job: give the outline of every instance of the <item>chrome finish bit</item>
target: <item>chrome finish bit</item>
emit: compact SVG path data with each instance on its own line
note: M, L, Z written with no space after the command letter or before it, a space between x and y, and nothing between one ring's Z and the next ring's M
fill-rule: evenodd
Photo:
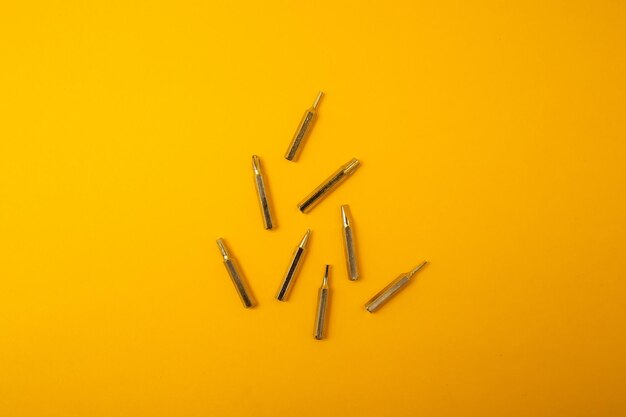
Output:
M252 163L254 174L256 189L265 229L272 229L274 225L272 219L270 206L262 172L261 167L260 161L257 155L252 155Z
M301 147L304 141L309 135L317 116L317 107L324 93L320 91L318 94L312 107L306 110L300 122L292 140L285 154L285 158L290 161L296 161L301 150Z
M320 340L324 338L326 334L327 314L327 309L329 294L329 289L328 282L330 265L326 265L322 284L318 291L317 309L315 318L314 335L315 339Z
M305 198L297 205L302 213L308 213L314 207L327 195L350 176L360 165L360 161L356 159L353 159L341 167Z
M353 281L358 279L359 275L356 254L356 250L354 241L353 224L351 213L349 205L342 205L341 209L344 250L348 275L348 278Z
M306 247L311 231L312 230L308 229L297 248L295 250L286 273L276 294L276 299L280 301L285 301L289 293L298 271L304 257Z
M375 311L379 308L395 295L409 283L412 276L424 267L428 261L424 261L415 268L407 273L402 274L394 280L365 304L366 310L371 313Z
M228 272L242 302L245 308L255 307L256 303L240 272L234 259L230 255L222 238L217 240L217 244L222 255L224 264Z

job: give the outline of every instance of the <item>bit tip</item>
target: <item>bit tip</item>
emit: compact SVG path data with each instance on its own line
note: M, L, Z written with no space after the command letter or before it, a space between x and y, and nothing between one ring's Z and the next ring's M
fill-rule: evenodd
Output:
M301 241L299 245L302 249L305 249L309 239L311 231L312 230L308 229L307 230Z
M409 277L409 278L411 277L425 266L428 264L428 261L424 261L421 263L413 269L407 274Z
M350 174L356 170L360 165L361 164L359 160L355 158L354 158L344 166L344 173L346 174Z
M315 100L313 105L313 109L316 109L320 101L324 94L322 91L319 91L317 96Z
M252 158L252 163L255 176L256 175L261 175L260 161L258 156L257 155L253 155Z
M226 247L222 238L218 238L220 239L217 239L217 244L220 251L223 257L226 258L229 256Z
M341 213L343 225L344 228L349 227L351 223L350 220L350 209L349 205L346 204L341 206Z
M328 287L328 281L329 277L330 265L325 265L325 271L324 273L322 287Z

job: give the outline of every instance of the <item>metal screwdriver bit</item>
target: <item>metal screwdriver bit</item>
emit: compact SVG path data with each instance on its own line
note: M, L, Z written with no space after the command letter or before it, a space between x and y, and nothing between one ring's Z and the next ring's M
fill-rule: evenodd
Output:
M411 271L402 274L394 280L382 290L369 300L365 305L366 310L371 313L375 311L379 308L395 295L409 283L412 276L424 267L428 261L424 261Z
M329 289L328 282L330 265L326 265L322 284L318 291L317 309L315 318L314 335L315 339L320 340L324 338L326 334L326 327L327 319L326 319L329 294Z
M320 91L317 96L312 106L306 110L300 122L292 140L285 154L285 158L290 161L296 161L301 150L301 147L304 141L309 135L317 115L317 107L324 93Z
M262 172L261 167L260 161L257 155L252 155L252 162L254 175L257 194L261 210L264 225L265 229L272 229L274 225L272 219L270 206Z
M276 299L280 301L285 301L291 288L304 256L306 247L311 231L312 230L308 229L297 248L295 250L286 273L276 295Z
M348 275L349 280L357 280L359 276L356 254L356 250L354 241L353 224L351 213L349 205L342 205L341 209L344 250Z
M350 176L351 176L360 165L360 161L353 159L341 167L298 204L300 211L307 214L314 207L327 195Z
M222 238L217 240L217 244L222 255L224 264L228 272L242 302L245 308L255 307L256 303L239 270L234 259L230 255Z

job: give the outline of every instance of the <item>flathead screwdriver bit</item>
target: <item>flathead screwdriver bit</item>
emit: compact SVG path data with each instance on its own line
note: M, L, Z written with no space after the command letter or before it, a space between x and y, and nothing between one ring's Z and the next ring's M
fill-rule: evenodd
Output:
M311 231L309 228L295 250L286 273L276 294L276 299L280 301L285 301L291 289L304 257L306 248Z
M371 313L378 309L408 284L414 274L421 270L428 262L424 261L411 271L402 274L394 280L368 301L365 305L366 310Z
M348 275L349 280L356 280L359 278L359 274L357 262L356 249L354 239L354 233L353 222L351 212L349 205L342 205L341 208L342 224L343 236L344 250Z
M217 240L217 244L222 255L224 264L242 302L245 308L255 307L256 303L234 259L230 255L222 238Z
M329 177L297 205L300 211L304 213L307 213L313 209L319 202L339 185L352 175L360 165L360 161L355 158L353 159L341 167Z
M317 96L312 106L306 110L300 122L292 140L285 154L285 158L290 161L296 161L299 155L304 141L309 135L317 116L317 107L324 93L320 91Z
M274 226L271 213L272 211L269 203L269 199L264 180L263 174L261 170L261 164L258 155L252 155L252 163L257 194L258 199L263 219L264 227L266 229L272 229Z
M330 265L326 265L322 284L318 291L318 296L314 330L314 335L315 339L320 340L326 337L327 313L328 309L327 308L329 300L329 287L328 283L329 275Z

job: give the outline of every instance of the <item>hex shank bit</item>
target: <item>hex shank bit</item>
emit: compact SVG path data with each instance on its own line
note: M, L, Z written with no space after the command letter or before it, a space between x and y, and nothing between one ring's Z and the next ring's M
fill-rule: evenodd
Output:
M351 212L349 205L341 205L342 226L343 234L344 252L346 260L346 264L349 280L357 280L359 276L356 253L356 249L354 241L353 222Z
M304 257L306 246L311 232L309 228L300 243L296 248L294 252L290 263L286 273L276 294L276 299L280 301L285 301L291 289L293 282L294 282L300 266Z
M339 185L352 175L360 165L360 161L354 158L350 161L341 167L298 204L298 207L302 213L307 213L313 209L319 202Z
M327 313L327 309L329 297L329 289L328 282L330 265L326 265L322 284L318 291L317 307L316 312L314 330L314 335L315 339L320 340L324 338L326 334Z
M264 227L266 229L272 229L274 225L271 214L271 210L262 172L261 167L260 161L257 155L252 155L252 163L253 169L258 200L260 206L263 219Z
M408 284L413 276L427 264L426 260L410 271L402 274L394 280L373 297L365 304L366 310L371 313L378 309Z
M240 272L234 259L230 255L222 238L217 240L217 244L222 255L224 264L242 302L245 308L255 307L256 303L243 277Z
M324 93L320 91L317 96L312 107L306 110L301 120L289 146L285 154L285 158L290 161L296 161L299 155L304 141L309 135L313 125L317 117L317 107Z

